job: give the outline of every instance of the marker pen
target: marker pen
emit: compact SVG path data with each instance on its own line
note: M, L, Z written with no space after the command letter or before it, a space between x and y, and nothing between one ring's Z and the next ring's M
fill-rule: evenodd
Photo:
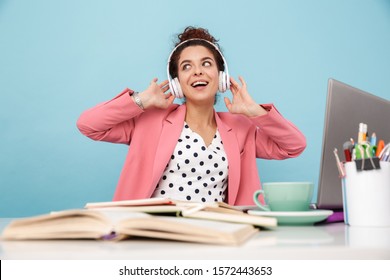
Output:
M343 148L346 162L350 162L351 160L351 156L352 156L351 152L353 148L353 145L351 141L347 141L343 144Z
M367 124L363 124L363 142L367 141L367 137L368 129Z
M366 135L365 135L367 131L366 132L365 124L363 123L359 123L358 140L358 144L362 144L365 141Z
M389 161L390 159L390 150L386 150L388 151L382 156L381 160L384 161Z
M370 156L375 157L377 148L376 143L377 141L376 134L377 133L373 132L370 139L370 144L372 148L372 155Z
M376 146L377 138L376 139L376 134L377 133L373 132L371 137L370 140L370 145L372 146Z
M378 158L383 149L385 145L384 144L384 140L379 140L377 147L376 154L376 155Z

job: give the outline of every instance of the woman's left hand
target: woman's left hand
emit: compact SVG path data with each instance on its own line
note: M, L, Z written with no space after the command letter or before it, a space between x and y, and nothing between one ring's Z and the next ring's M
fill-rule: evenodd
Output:
M229 112L235 114L242 114L248 117L254 117L263 115L267 113L265 109L256 103L249 94L247 90L247 86L245 81L242 77L238 77L241 83L241 86L234 78L230 77L231 84L230 89L233 95L232 102L226 97L224 98L225 104Z

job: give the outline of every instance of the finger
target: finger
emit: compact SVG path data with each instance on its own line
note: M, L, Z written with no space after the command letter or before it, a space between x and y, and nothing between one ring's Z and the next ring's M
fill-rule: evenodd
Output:
M171 94L170 94L169 98L167 100L168 105L171 105L173 102L175 98L175 96Z
M230 112L232 104L231 103L229 99L230 98L224 97L224 101L226 106L229 111Z
M151 82L152 83L150 84L155 83L158 81L158 78L153 78Z
M246 83L242 76L239 76L239 79L242 85L242 86L246 88Z
M238 86L239 88L239 85L236 80L232 77L230 77L230 79L231 85L232 85L237 88Z
M239 85L232 77L231 79L231 88L230 88L233 94L237 93L239 90Z
M170 89L169 84L164 84L166 85L160 85L162 91L165 92L169 90Z
M166 80L160 83L160 87L164 87L170 83L168 82L170 81Z

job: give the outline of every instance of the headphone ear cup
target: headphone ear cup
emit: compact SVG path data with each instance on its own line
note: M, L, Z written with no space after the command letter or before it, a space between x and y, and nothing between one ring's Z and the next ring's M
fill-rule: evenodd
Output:
M225 93L227 89L227 79L226 74L227 73L223 72L223 88Z
M169 88L171 92L174 96L176 96L175 87L174 89L173 81L171 80L169 80Z
M222 71L220 71L219 74L219 88L218 88L220 92L223 92L221 93L225 92L223 85L224 83L224 76L223 78L224 74L223 76L224 72Z
M181 88L180 83L177 77L175 78L174 78L172 82L173 86L175 89L174 95L178 98L183 98L184 96Z
M224 72L226 81L226 90L229 90L230 88L230 77L228 73L226 72Z
M230 87L230 83L229 76L226 72L222 71L220 71L219 74L219 91L223 93L227 91Z
M177 97L177 90L175 84L173 80L170 80L169 83L170 89L172 94L176 97Z

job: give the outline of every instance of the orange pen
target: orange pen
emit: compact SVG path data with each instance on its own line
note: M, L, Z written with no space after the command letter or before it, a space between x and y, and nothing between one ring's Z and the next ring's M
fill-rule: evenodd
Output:
M377 158L383 149L385 145L384 144L384 140L379 140L377 147L376 154L376 156Z

